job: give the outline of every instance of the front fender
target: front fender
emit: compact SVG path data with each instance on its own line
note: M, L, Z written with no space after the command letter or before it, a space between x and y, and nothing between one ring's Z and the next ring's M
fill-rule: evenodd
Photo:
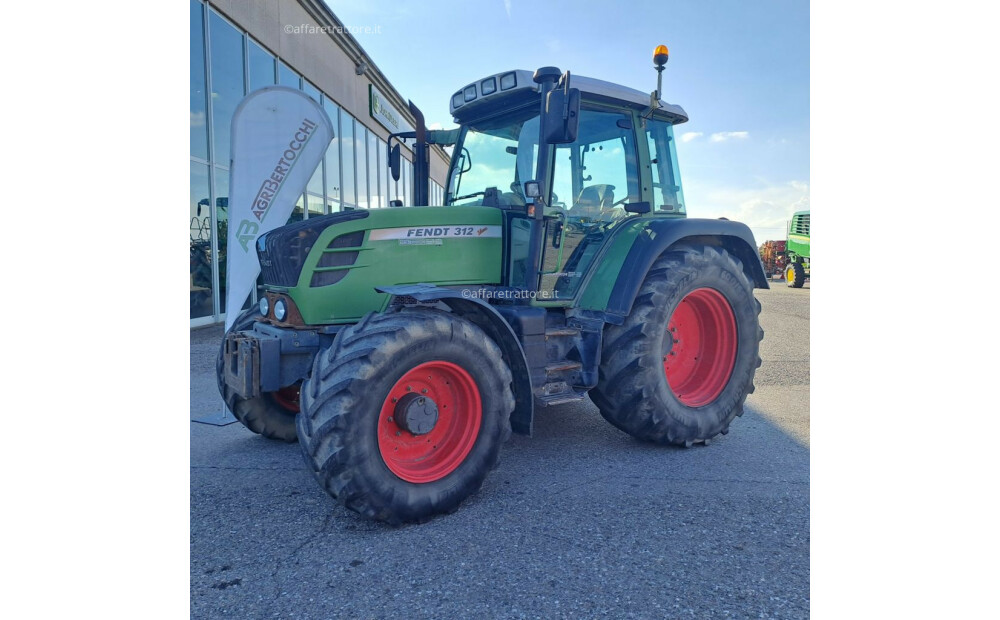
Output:
M447 305L452 312L471 321L483 330L499 347L512 373L515 408L511 416L511 427L514 432L525 435L530 435L532 431L534 402L530 372L525 353L520 341L509 324L497 310L487 303L474 296L464 296L458 290L427 284L402 285L375 287L377 291L399 297L409 297L421 302L439 301Z

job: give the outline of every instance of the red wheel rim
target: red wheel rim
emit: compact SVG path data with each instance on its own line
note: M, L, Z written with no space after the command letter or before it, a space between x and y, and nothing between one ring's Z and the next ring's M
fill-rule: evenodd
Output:
M271 393L273 400L281 407L292 413L298 413L300 410L300 385L294 385L285 387Z
M728 382L734 368L738 340L734 313L723 295L714 289L702 288L693 291L682 299L668 322L667 337L674 340L664 358L663 365L668 384L680 402L689 407L701 407L713 402L721 393Z
M442 479L458 468L472 450L478 436L482 419L482 404L477 384L468 372L456 364L442 361L433 361L420 364L407 372L393 385L385 399L379 415L377 434L380 454L388 468L398 477L411 483L427 483ZM432 430L426 434L414 435L397 423L394 417L397 401L408 393L418 393L432 400L437 405L438 419Z

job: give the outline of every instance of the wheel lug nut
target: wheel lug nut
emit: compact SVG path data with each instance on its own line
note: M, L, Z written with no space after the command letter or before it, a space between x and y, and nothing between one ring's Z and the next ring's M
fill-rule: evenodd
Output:
M428 393L428 390L425 388L421 390L421 393L426 394Z

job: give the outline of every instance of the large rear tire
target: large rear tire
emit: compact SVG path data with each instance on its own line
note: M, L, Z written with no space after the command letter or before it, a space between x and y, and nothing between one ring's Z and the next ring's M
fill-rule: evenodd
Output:
M624 324L606 326L598 384L589 394L604 418L618 428L639 439L662 444L690 445L727 432L732 419L741 414L746 396L753 391L753 378L760 361L758 350L763 334L758 322L759 302L754 298L752 284L738 260L724 250L702 246L686 246L665 252L650 268Z
M511 374L497 345L476 325L456 315L432 309L407 309L391 314L369 314L356 324L341 330L330 347L316 355L311 375L303 384L298 430L303 456L321 486L341 503L366 517L395 524L424 520L436 514L454 511L465 498L479 490L488 472L498 464L500 448L511 434L509 418L514 408Z
M787 287L800 288L803 286L806 277L803 265L797 262L793 262L788 265L785 271Z
M242 398L224 383L223 350L225 338L223 338L217 357L216 367L218 388L224 401L236 418L248 429L267 438L291 443L297 441L295 418L299 409L299 385L293 385L274 392L265 393L258 397L249 399ZM255 307L240 313L227 333L247 330L251 328L259 313Z

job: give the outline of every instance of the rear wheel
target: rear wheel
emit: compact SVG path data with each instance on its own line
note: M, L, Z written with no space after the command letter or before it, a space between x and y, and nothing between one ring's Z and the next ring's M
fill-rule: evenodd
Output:
M793 262L786 267L785 274L786 283L788 287L797 288L801 288L803 285L806 277L803 265L797 262Z
M249 399L242 398L226 385L224 378L223 356L224 338L217 356L216 368L219 391L229 409L240 422L251 431L267 438L289 442L297 441L295 418L299 410L299 384L288 386L277 391L265 393L258 397ZM239 314L233 325L227 333L250 329L259 314L256 308L251 308Z
M362 321L341 331L330 348L320 352L302 391L303 414L298 418L298 430L304 457L322 487L349 508L369 518L395 523L421 520L456 509L464 499L479 489L489 471L497 465L501 446L510 436L509 418L514 406L511 374L496 344L478 327L456 315L431 309L407 309L391 314L369 314Z
M758 349L763 333L758 324L760 306L753 295L752 285L736 258L714 247L695 246L674 249L659 257L646 276L629 315L621 326L609 325L605 331L598 385L589 393L603 416L618 428L637 438L657 443L687 445L727 432L730 422L741 413L746 396L753 391L753 377L759 364Z

